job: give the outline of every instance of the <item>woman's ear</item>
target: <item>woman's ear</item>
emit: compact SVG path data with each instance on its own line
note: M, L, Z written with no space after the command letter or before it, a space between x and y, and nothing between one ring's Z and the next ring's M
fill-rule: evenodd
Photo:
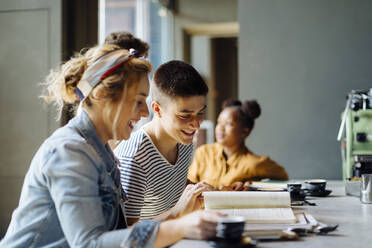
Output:
M101 90L102 91L94 90L93 88L92 94L91 92L93 98L96 100L100 101L108 98L109 96L110 95L106 92Z
M243 127L243 131L242 134L244 138L248 136L250 132L249 128L245 127L244 129Z
M159 118L161 117L161 113L160 106L159 102L155 101L154 100L151 104L151 107L154 113L154 115L155 115Z

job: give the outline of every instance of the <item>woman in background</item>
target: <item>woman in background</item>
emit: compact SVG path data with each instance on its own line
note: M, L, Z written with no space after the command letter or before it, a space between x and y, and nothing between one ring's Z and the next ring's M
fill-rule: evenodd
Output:
M235 190L241 190L247 187L249 181L258 180L266 178L277 180L288 180L288 176L284 168L273 161L269 157L256 155L247 148L244 142L254 128L254 120L260 116L261 110L257 101L246 101L242 104L239 100L226 100L223 105L223 111L220 113L215 131L216 139L217 143L201 146L196 150L193 162L189 169L188 177L189 181L195 183L203 181L213 186L218 189L229 187Z
M120 173L117 167L118 163L107 143L109 139L128 139L133 129L133 124L149 114L145 101L149 91L148 74L151 70L151 64L146 60L139 58L135 50L129 51L114 45L104 45L90 49L83 55L78 55L64 64L59 71L51 73L47 79L48 95L44 99L54 101L61 107L63 102L81 101L81 110L68 124L57 130L43 143L35 155L25 178L18 207L14 211L6 234L0 243L0 247L154 247L161 247L169 245L183 238L206 239L215 235L216 223L215 218L221 215L201 211L192 213L181 218L160 223L151 220L139 222L130 229L118 229L119 220L126 220L122 206L126 196L120 184Z

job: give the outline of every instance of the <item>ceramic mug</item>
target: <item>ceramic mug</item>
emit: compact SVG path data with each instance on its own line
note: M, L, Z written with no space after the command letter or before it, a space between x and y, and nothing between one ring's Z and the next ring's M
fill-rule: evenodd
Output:
M301 183L295 182L293 183L287 183L287 190L290 194L291 201L303 201L305 197L304 191L301 189L302 185Z
M226 217L222 217L217 219L216 235L217 239L219 239L228 242L236 243L241 242L243 231L244 231L245 219L243 216L228 216Z
M326 180L322 179L310 179L312 180L307 180L304 182L305 186L305 190L306 189L310 191L315 191L320 192L325 191L326 187Z
M287 183L287 188L288 192L292 191L293 190L299 190L297 191L301 190L302 184L298 182L294 182L292 183Z

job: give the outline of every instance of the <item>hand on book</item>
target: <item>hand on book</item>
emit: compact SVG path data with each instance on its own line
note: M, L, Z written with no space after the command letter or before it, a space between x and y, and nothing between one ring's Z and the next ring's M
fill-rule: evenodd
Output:
M173 216L181 216L190 212L204 208L203 199L200 197L203 191L210 191L214 189L211 185L208 184L203 182L200 182L196 184L191 184L187 185L180 198L176 204L173 208Z
M243 182L239 181L234 183L231 186L233 191L247 191L249 189L250 181Z
M229 186L223 186L223 184L220 188L220 191L248 191L249 189L250 181L243 182L239 181L238 181Z

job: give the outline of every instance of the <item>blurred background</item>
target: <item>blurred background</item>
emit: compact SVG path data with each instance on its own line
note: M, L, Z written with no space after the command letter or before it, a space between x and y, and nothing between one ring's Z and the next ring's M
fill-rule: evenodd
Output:
M43 104L39 96L41 92L40 84L51 69L56 67L80 50L103 42L105 36L114 31L129 31L150 44L150 59L156 69L160 64L172 59L179 59L190 63L196 67L209 85L208 105L205 129L210 131L214 125L223 100L230 97L244 99L257 99L262 108L262 115L256 122L255 129L247 140L249 148L257 154L266 154L286 168L291 179L311 178L342 179L340 145L336 138L347 93L353 89L367 89L372 87L372 2L366 0L191 0L3 0L0 3L0 115L0 238L4 235L13 210L17 205L24 177L34 154L44 139L68 119L68 109L57 122L57 112L53 107ZM209 134L205 141L213 142L213 132L204 132Z

